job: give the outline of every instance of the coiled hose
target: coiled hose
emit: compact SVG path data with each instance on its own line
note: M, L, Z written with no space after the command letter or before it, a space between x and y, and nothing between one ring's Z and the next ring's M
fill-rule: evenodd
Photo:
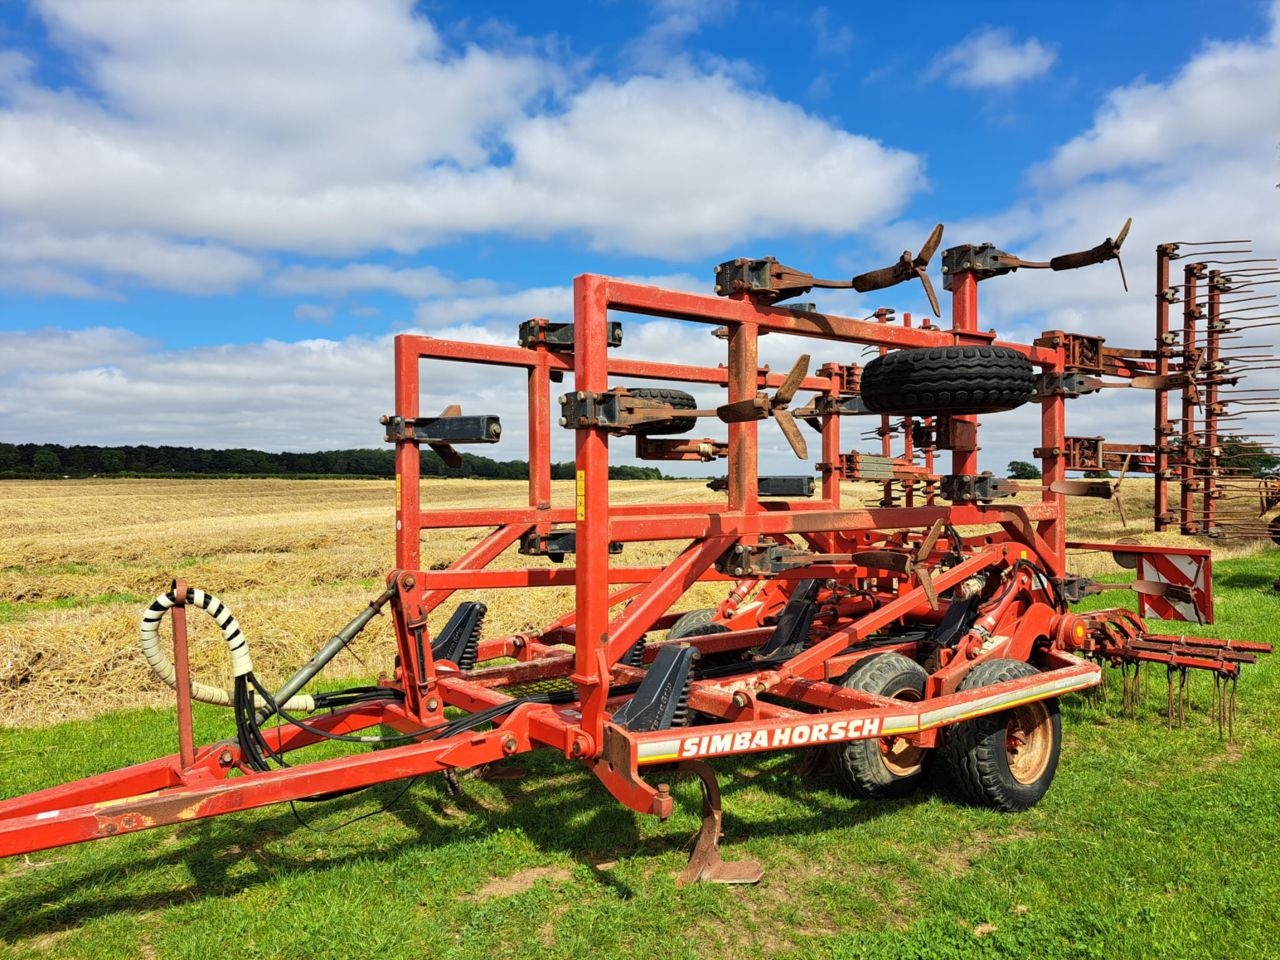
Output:
M140 643L142 651L154 674L171 688L177 688L176 669L162 645L159 630L160 623L166 614L177 602L175 594L171 591L160 595L147 607L142 616L140 626ZM218 598L199 589L188 589L185 603L201 608L213 618L221 630L230 651L233 677L249 676L253 669L246 641L239 624L229 610ZM234 702L234 695L232 691L193 680L191 684L191 697L198 701L219 706L230 707ZM312 712L315 708L315 698L309 695L294 695L280 706L289 712Z

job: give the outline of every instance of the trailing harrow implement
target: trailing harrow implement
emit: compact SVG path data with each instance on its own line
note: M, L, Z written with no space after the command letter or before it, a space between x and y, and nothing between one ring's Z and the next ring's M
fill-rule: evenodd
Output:
M249 639L222 600L178 580L142 614L141 647L157 676L177 691L177 754L0 802L0 855L7 856L435 773L445 774L548 748L585 765L614 797L635 811L664 818L673 812L672 775L690 774L703 782L704 824L683 881L753 882L760 867L720 860L721 804L710 759L781 750L822 751L844 786L862 796L901 796L917 785L929 753L939 753L970 800L1009 812L1026 809L1043 797L1056 773L1062 734L1058 698L1099 685L1104 667L1164 663L1181 704L1187 671L1205 671L1230 685L1269 645L1155 635L1128 609L1072 613L1072 602L1105 588L1067 571L1069 548L1104 549L1139 571L1131 588L1164 618L1212 622L1211 565L1207 549L1069 542L1063 506L1068 495L1115 497L1119 486L1067 480L1080 463L1064 427L1068 399L1104 386L1171 389L1167 365L1083 364L1080 337L1053 330L1029 344L1002 341L979 326L978 284L1023 269L1072 269L1117 258L1128 224L1117 239L1045 262L1025 261L985 243L942 251L943 288L951 294L949 328L884 309L861 320L783 302L816 286L879 290L918 277L938 310L927 267L943 236L939 225L918 253L846 281L824 281L770 260L732 260L716 269L716 297L677 292L594 275L575 278L573 323L528 320L512 347L410 336L395 338L395 411L381 420L396 453L396 559L383 592L276 690L255 673ZM459 444L499 442L503 431L497 415L467 416L446 398L431 398L439 416L423 416L424 365L446 362L490 365L520 371L528 386L528 499L507 508L437 509L423 498L419 461L424 446L455 463ZM643 459L725 462L727 471L702 503L618 503L609 500L610 449L629 441ZM1033 502L1011 500L1018 485L978 469L978 418L1034 402L1041 408L1041 482ZM728 354L720 367L621 357L626 315L670 318L714 327ZM572 587L573 607L539 631L488 636L484 603L461 601L433 635L427 621L459 591L525 590ZM374 686L311 695L306 686L383 610L394 620L395 670ZM235 679L231 690L194 681L186 658L187 617L196 610L215 619L227 644ZM772 419L815 476L759 476L760 422ZM480 530L476 544L444 569L423 569L419 543L434 528ZM552 434L572 431L577 466L574 503L552 504ZM237 736L198 747L191 728L193 698L232 709ZM770 332L807 338L814 347L782 374L759 365L758 338ZM668 541L676 557L660 567L626 564L626 545ZM698 582L723 583L726 598L715 608L681 609L682 598ZM304 749L331 739L384 748L307 762ZM879 453L853 451L841 433L848 420L871 425ZM884 494L874 507L847 501L846 481L873 482ZM878 353L864 368L845 360L864 346ZM705 409L681 386L717 395ZM171 621L173 656L160 632Z

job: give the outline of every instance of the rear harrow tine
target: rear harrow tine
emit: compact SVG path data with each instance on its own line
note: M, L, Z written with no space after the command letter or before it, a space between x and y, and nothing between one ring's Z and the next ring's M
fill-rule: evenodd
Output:
M1219 739L1222 739L1223 733L1223 713L1222 704L1223 700L1221 687L1222 677L1220 673L1215 672L1214 677L1214 686L1213 709L1217 718Z
M1234 745L1234 720L1236 709L1236 693L1238 678L1238 673L1232 675L1231 680L1231 684L1230 703L1228 717L1228 746Z

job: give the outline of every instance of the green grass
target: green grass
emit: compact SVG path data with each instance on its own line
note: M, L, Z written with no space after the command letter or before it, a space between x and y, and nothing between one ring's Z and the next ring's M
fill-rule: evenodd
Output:
M113 592L90 597L61 598L41 601L0 601L0 623L12 622L21 620L31 613L44 610L80 608L99 605L124 604L136 605L148 602L147 598L131 593Z
M9 956L312 958L674 957L1280 957L1280 663L1267 660L1242 678L1234 747L1221 742L1208 714L1211 680L1199 677L1185 728L1165 730L1163 672L1152 674L1149 698L1132 721L1120 713L1118 676L1106 700L1072 696L1063 702L1066 741L1057 780L1042 804L1022 815L1003 815L962 805L939 768L922 791L904 802L870 802L846 798L830 780L800 778L797 753L718 763L725 799L725 856L761 859L766 879L752 888L673 885L698 822L696 785L676 780L677 814L665 824L624 810L583 768L545 751L522 759L529 776L516 782L464 778L462 798L451 797L437 777L417 782L386 812L327 834L300 827L286 806L0 861L0 951ZM0 776L9 795L171 752L174 720L168 711L130 711L83 723L0 733ZM1160 624L1171 631L1280 642L1280 596L1271 592L1280 552L1218 565L1218 626L1208 629ZM402 785L388 784L363 794L298 808L316 828L331 829L396 797ZM230 732L224 712L200 708L196 732L207 740ZM1089 603L1118 603L1116 594Z

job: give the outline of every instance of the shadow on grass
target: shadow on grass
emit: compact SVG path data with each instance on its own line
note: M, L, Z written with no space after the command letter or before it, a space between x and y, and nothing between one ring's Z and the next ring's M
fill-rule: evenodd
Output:
M1274 582L1280 577L1280 561L1270 572L1263 570L1234 570L1230 573L1222 574L1215 572L1214 583L1215 588L1254 589L1264 588L1270 591Z
M396 800L386 811L413 835L375 849L361 849L330 859L270 849L274 842L306 829L287 807L275 815L208 819L179 828L164 828L157 839L174 844L171 849L149 852L83 871L67 868L68 875L0 902L0 941L13 944L38 936L75 929L90 921L116 914L142 914L178 905L236 896L247 889L279 881L283 873L319 875L354 862L391 863L413 847L440 847L487 835L501 828L518 830L540 851L563 854L590 868L596 881L626 899L637 892L604 867L610 861L637 855L658 855L673 848L672 836L641 839L634 813L613 800L593 777L557 758L533 754L522 758L529 769L525 779L494 782L508 810L492 810L465 779L462 796L449 797L443 788L420 792L411 789L396 801L404 782L379 785L370 791L380 804ZM731 841L753 838L796 836L859 824L948 792L942 777L930 776L916 796L894 801L863 801L853 804L834 795L835 779L822 775L798 777L799 757L786 764L754 758L723 762L716 767L724 798L724 835ZM86 899L84 892L105 885L127 888L130 877L182 865L190 872L191 884L145 893L129 892ZM747 790L763 791L789 809L800 800L809 814L770 817L734 815L733 797ZM371 798L366 793L298 807L303 821L358 816ZM700 818L700 795L691 777L672 780L678 806ZM252 876L241 872L247 858L258 868ZM692 834L682 848L692 850Z

